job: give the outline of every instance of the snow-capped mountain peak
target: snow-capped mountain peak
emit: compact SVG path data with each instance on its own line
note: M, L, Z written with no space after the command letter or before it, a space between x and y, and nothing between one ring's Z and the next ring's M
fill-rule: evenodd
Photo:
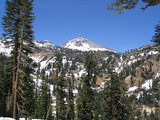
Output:
M100 46L100 45L94 43L89 40L82 37L77 37L79 38L76 38L65 43L60 46L62 47L72 49L74 49L84 51L105 51L116 52L108 48Z

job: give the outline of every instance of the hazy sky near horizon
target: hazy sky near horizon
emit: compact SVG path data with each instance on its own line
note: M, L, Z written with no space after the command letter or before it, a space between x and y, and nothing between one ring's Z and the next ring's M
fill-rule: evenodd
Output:
M49 40L54 44L58 46L72 39L79 37L83 37L88 39L95 43L96 43L102 46L107 47L114 50L118 52L124 52L128 50L140 47L147 44L152 44L151 39L154 34L155 26L160 20L160 5L152 7L148 7L145 11L139 9L145 5L141 1L137 7L131 10L128 10L121 14L115 13L106 9L106 3L114 0L54 0L34 0L34 11L36 19L35 19L33 24L34 28L33 27L34 32L35 40L41 41L42 40ZM0 17L2 18L4 12L5 0L1 0L0 6L1 10L0 13ZM1 26L0 28L1 34L3 33Z

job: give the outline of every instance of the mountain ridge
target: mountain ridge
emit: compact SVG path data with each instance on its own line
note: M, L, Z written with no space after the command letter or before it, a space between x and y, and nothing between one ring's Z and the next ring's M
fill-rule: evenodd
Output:
M159 65L160 59L160 54L159 52L149 48L151 47L155 48L154 47L153 45L144 45L142 47L130 50L124 53L120 53L108 51L93 51L94 56L99 68L97 70L99 75L97 84L100 85L105 80L106 76L107 68L110 67L114 68L115 72L122 75L124 78L129 87L136 87L136 88L146 82L144 81L147 80L151 80L149 79L155 80L155 78L160 77L160 63ZM38 73L43 73L48 75L52 74L52 69L51 69L55 60L55 55L58 51L63 56L62 61L64 69L63 68L64 72L69 71L71 72L66 73L67 78L68 77L72 77L70 76L73 75L75 79L75 84L78 85L84 72L84 59L87 52L87 51L74 50L53 45L52 43L48 41L43 41L39 42L34 40L35 46L32 47L33 53L29 55L36 67L34 68L35 70L34 77L36 74L38 70ZM9 56L13 48L13 46L8 44L5 44L6 39L0 39L0 53ZM48 44L52 46L48 46L48 45Z

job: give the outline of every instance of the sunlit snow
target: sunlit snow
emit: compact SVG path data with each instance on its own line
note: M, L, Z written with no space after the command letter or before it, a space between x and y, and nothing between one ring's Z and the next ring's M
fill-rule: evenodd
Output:
M139 88L136 86L132 86L134 87L129 87L128 91L134 91Z
M144 84L142 84L142 88L146 90L148 90L152 88L152 86L153 80L151 79L147 80L146 80Z

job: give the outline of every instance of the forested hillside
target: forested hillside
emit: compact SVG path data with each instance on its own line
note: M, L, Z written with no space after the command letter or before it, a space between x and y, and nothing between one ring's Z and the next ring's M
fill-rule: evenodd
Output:
M160 57L159 53L154 45L149 45L145 46L122 53L113 52L107 51L92 51L88 52L63 48L54 45L48 41L42 42L34 41L34 45L29 48L33 51L29 56L32 60L31 65L33 69L32 75L30 74L34 87L28 90L34 90L34 94L31 98L35 101L32 109L34 110L33 114L34 116L29 115L30 117L35 118L46 118L52 117L49 119L55 118L58 116L61 118L66 119L67 116L73 119L78 119L77 116L81 117L80 113L76 114L75 111L82 109L80 108L93 109L88 106L79 107L81 106L77 104L83 104L89 102L96 110L87 114L91 114L91 119L105 119L105 114L112 114L110 113L105 113L108 108L108 99L110 102L111 98L106 94L110 94L107 91L111 89L117 89L117 94L122 95L122 98L117 96L117 99L119 102L124 99L126 106L124 106L122 114L125 110L124 109L130 109L131 111L127 111L125 112L129 112L125 119L130 119L137 116L141 115L141 118L148 116L155 117L158 115L154 112L157 112L159 103L159 93L160 61ZM12 94L12 74L7 71L13 71L7 67L12 67L12 56L10 52L12 48L10 44L5 45L7 39L1 39L1 46L3 46L3 50L1 54L1 68L3 68L1 74L2 82L5 89L6 87L4 98L1 100L5 101L4 107L6 116L11 116L10 111L12 111L11 92ZM62 112L58 113L57 112L58 109L63 109L59 111L64 111L63 116L59 115ZM84 88L84 84L88 84L92 88ZM25 117L25 113L21 113L20 117ZM116 80L112 83L108 83L111 79ZM92 104L91 100L95 100L96 104ZM20 93L20 97L23 97L24 92ZM90 93L92 97L90 102L89 97ZM85 79L89 79L87 81L90 83L85 83ZM86 89L91 90L90 92L84 91ZM87 101L82 101L87 96ZM102 108L105 103L107 108ZM10 49L10 51L6 53L6 49ZM113 86L108 86L109 84L113 84ZM90 77L87 75L95 75ZM93 64L95 68L91 66ZM7 79L5 76L7 73ZM93 82L89 82L90 79ZM94 73L89 73L91 71ZM120 91L118 89L123 89ZM86 68L87 66L90 68ZM87 69L89 70L87 73Z
M152 41L156 44L147 45L121 53L115 51L109 48L98 45L85 38L79 37L69 41L59 46L54 45L53 43L47 40L39 41L34 40L33 21L35 18L33 11L33 0L6 0L5 5L5 13L2 19L3 34L3 38L0 38L0 117L9 117L15 119L24 118L50 120L160 120L160 52L159 48L160 42L160 24L156 26L155 34Z

